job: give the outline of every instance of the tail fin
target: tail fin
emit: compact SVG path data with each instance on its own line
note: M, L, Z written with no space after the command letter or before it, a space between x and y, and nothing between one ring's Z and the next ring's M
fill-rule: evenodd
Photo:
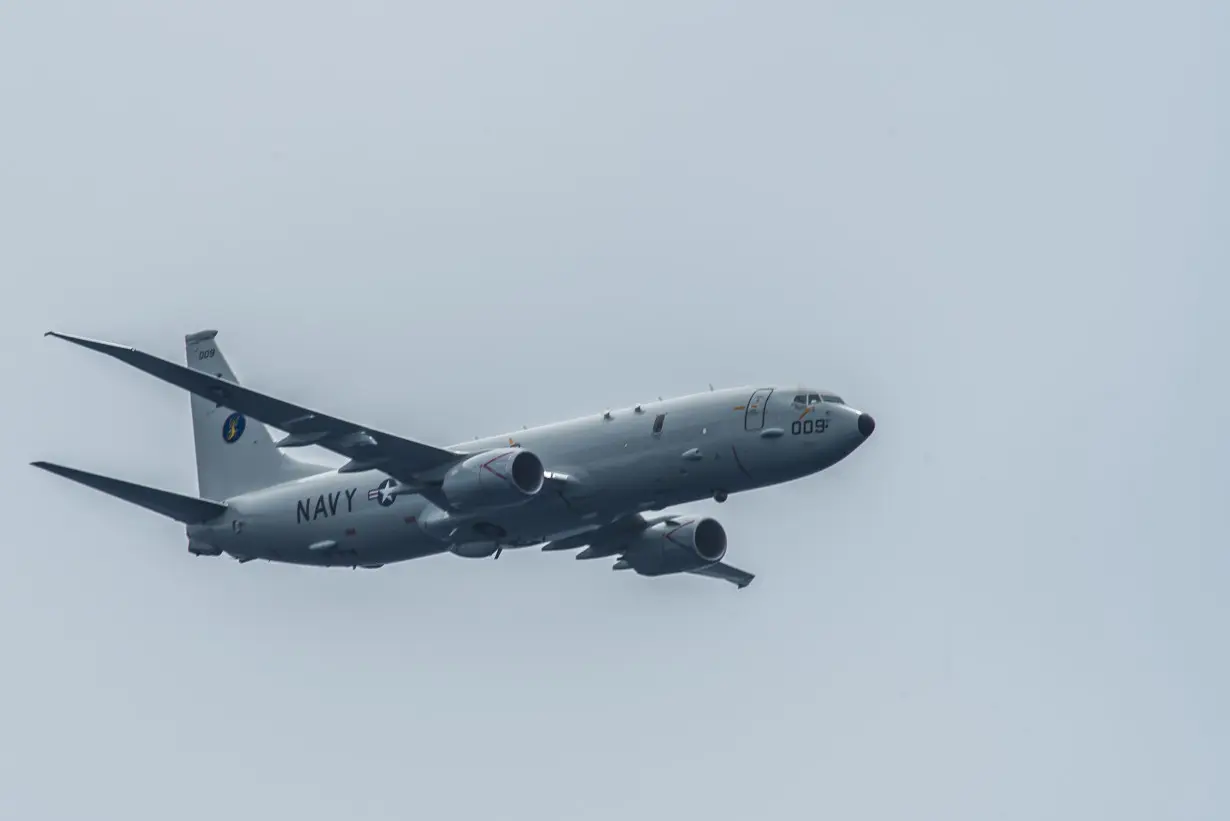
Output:
M212 499L226 499L239 494L331 470L325 466L311 464L291 458L276 447L267 427L195 394L190 397L200 495ZM187 367L239 384L216 341L217 330L207 330L185 335Z

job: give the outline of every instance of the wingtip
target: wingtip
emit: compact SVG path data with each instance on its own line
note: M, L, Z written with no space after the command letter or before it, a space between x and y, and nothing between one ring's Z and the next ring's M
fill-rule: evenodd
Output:
M114 355L118 352L134 352L133 348L106 341L54 331L46 331L44 337L50 336L85 348L108 354Z

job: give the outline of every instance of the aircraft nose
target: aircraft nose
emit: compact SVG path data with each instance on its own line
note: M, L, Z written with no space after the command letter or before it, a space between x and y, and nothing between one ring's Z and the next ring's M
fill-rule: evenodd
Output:
M869 437L873 432L875 428L875 419L869 414L865 413L861 413L858 418L857 423L857 427L861 435L865 438Z

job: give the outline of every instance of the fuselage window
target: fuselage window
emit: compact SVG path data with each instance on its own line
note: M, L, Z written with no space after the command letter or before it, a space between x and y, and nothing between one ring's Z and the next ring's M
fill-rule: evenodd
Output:
M660 434L662 430L666 414L664 413L656 416L653 426L652 431L654 435Z
M815 404L820 402L821 398L819 394L814 393L809 395L808 400L808 404Z
M807 404L807 399L805 395L796 395L792 400L795 405L803 406Z
M834 394L823 394L822 397L823 401L828 402L839 404L845 404L843 399L839 396Z

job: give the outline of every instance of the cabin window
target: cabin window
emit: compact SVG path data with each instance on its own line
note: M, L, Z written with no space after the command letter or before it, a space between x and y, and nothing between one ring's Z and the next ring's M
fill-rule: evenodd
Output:
M815 404L820 402L821 398L819 394L813 393L808 396L808 404Z
M826 402L830 402L845 405L844 400L840 396L833 394L822 394L822 399Z
M799 394L795 396L792 401L796 405L802 406L807 404L807 399L806 395Z
M654 435L660 434L663 427L666 414L662 413L657 415L654 421L652 431Z

